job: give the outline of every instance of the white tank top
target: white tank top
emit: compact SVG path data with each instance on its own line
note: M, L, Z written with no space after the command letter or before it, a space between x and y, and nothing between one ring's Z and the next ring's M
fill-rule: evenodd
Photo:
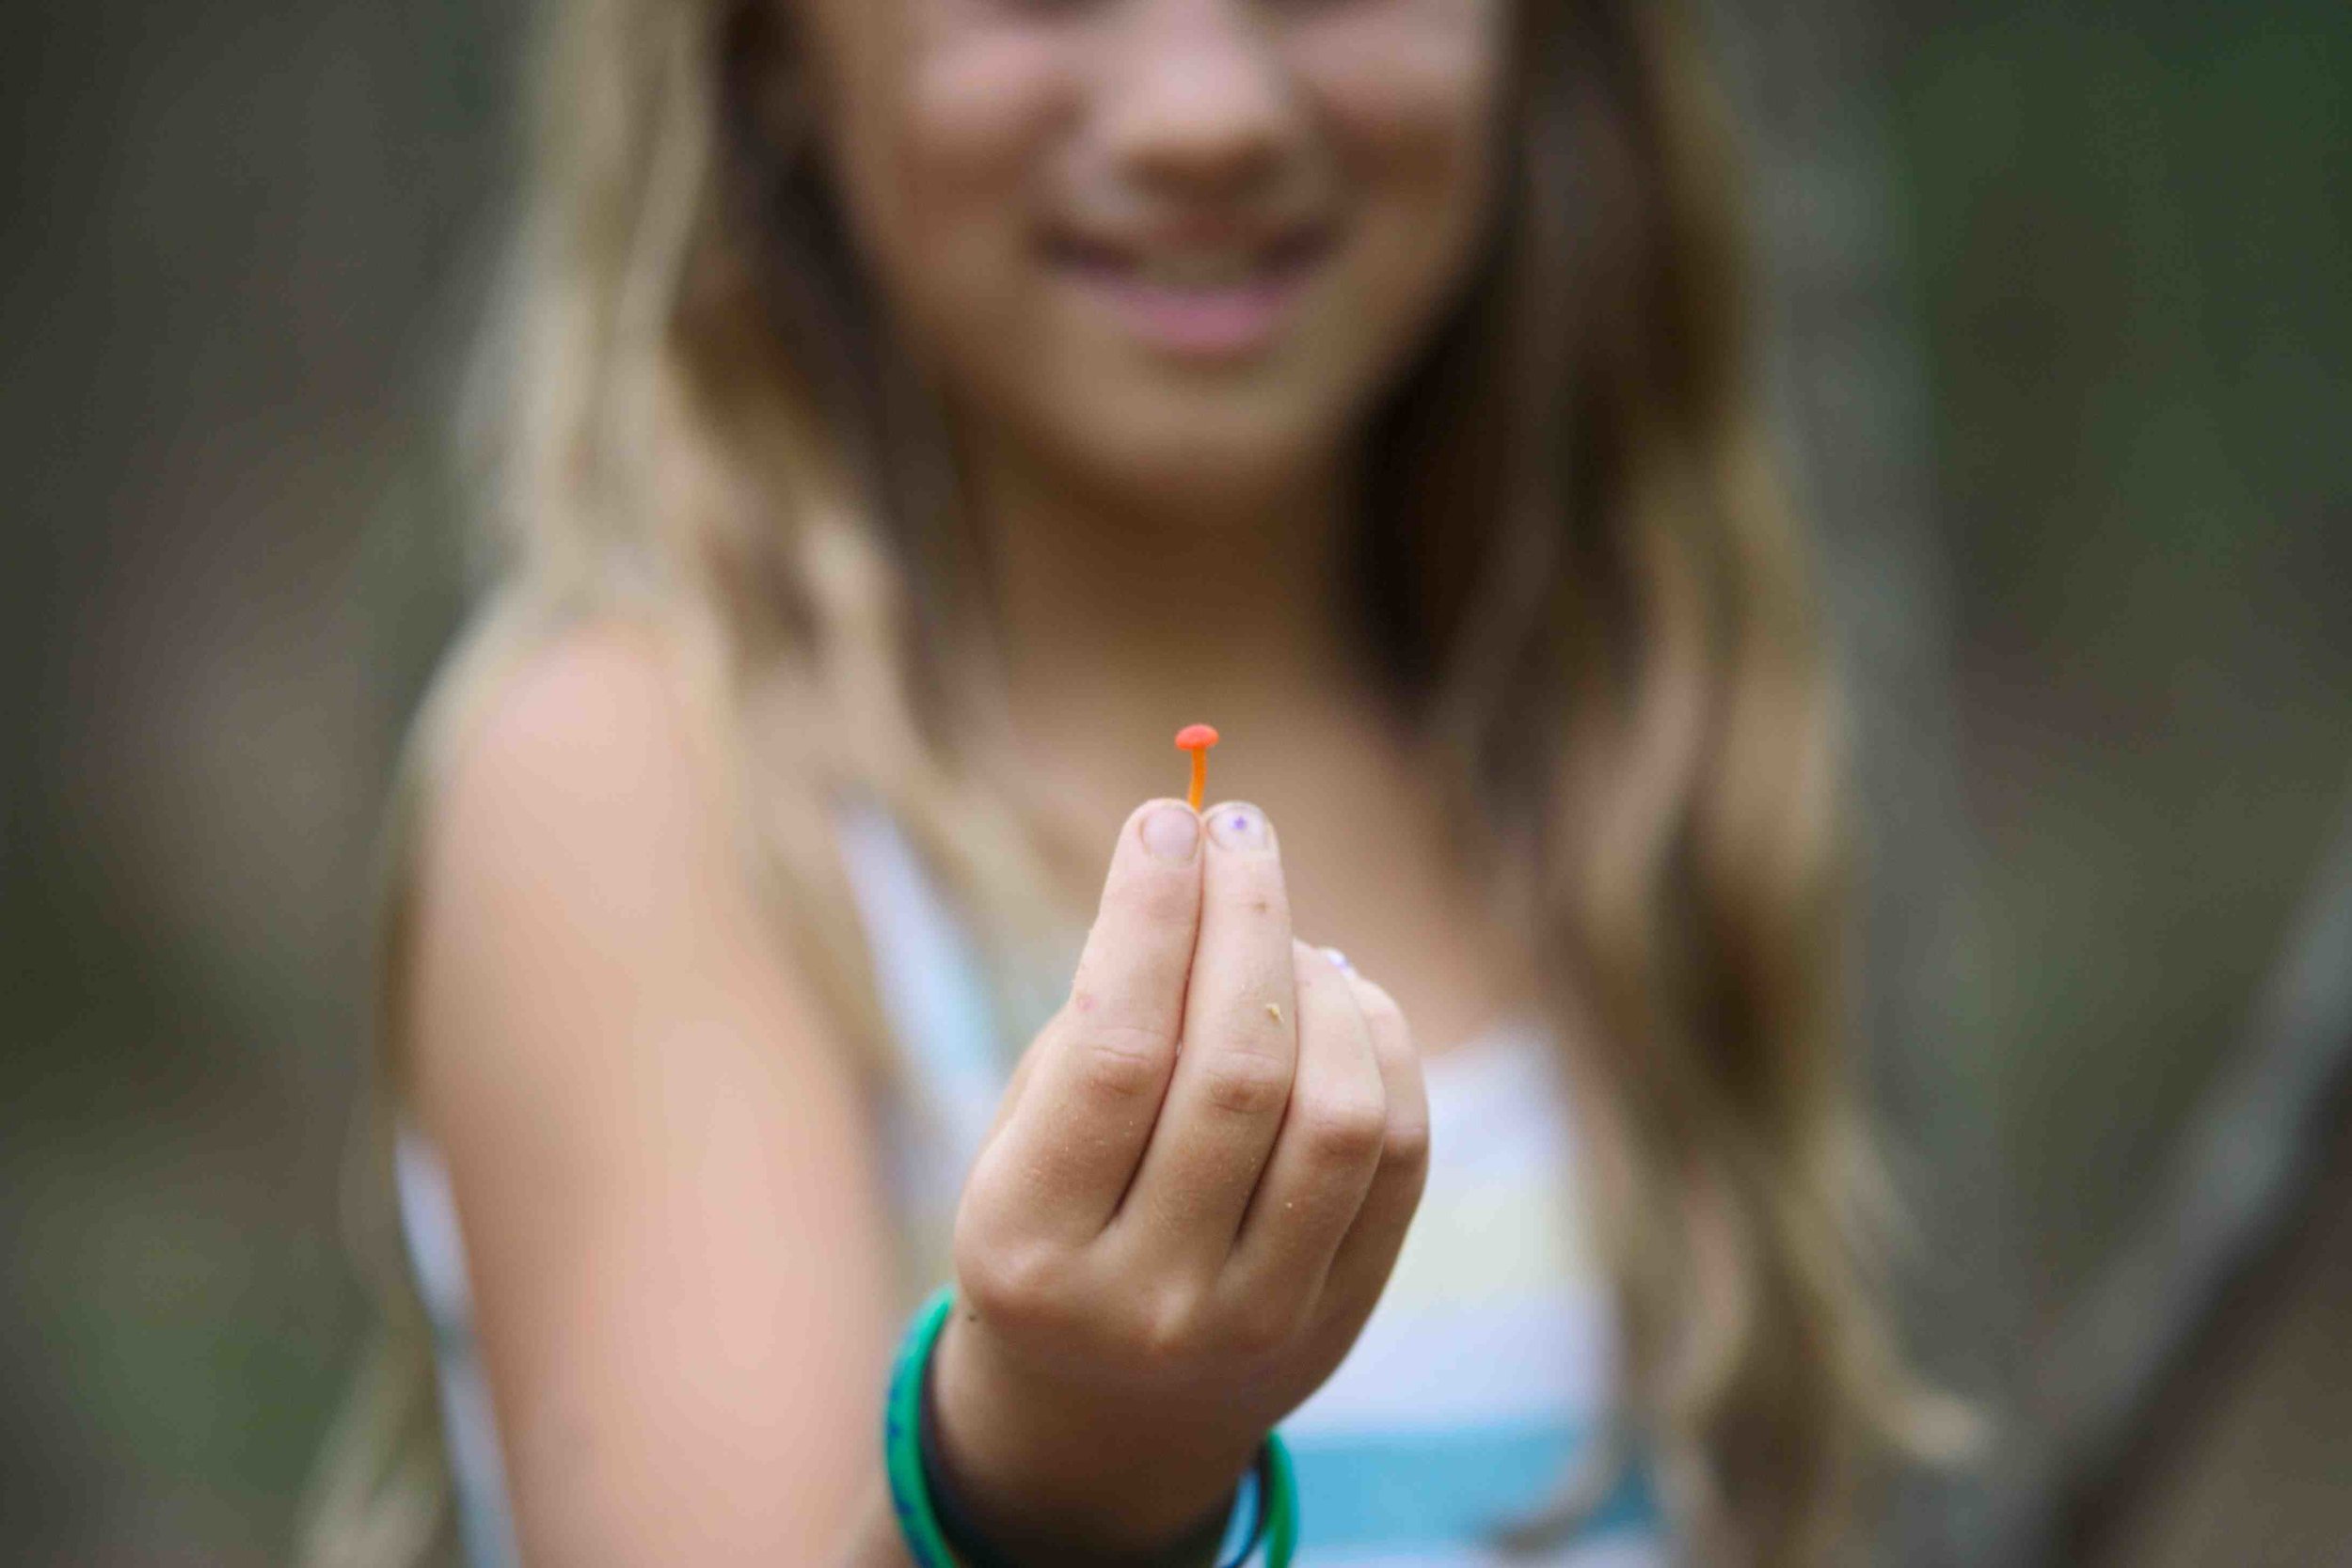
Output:
M1501 1568L1505 1560L1487 1544L1497 1528L1537 1510L1574 1472L1610 1412L1617 1371L1613 1313L1586 1245L1565 1083L1539 1025L1502 1026L1424 1062L1431 1118L1430 1169L1424 1195L1384 1295L1342 1366L1279 1426L1295 1462L1300 1501L1299 1568ZM879 810L849 809L836 821L885 1011L927 1103L886 1105L879 1127L898 1218L913 1231L915 1257L942 1260L963 1176L992 1118L1016 1052L1005 1047L977 954L895 825ZM502 1568L516 1561L493 1414L474 1346L463 1246L446 1173L429 1142L404 1128L394 1148L399 1207L421 1296L434 1327L444 1424L467 1555L475 1568ZM1553 1568L1659 1568L1668 1560L1654 1498L1639 1468L1629 1470L1570 1542L1534 1561Z

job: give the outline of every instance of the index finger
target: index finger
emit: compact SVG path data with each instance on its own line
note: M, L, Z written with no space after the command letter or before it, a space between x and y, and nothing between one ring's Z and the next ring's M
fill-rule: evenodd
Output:
M1235 802L1208 813L1212 843L1205 851L1200 930L1189 985L1182 1051L1160 1118L1122 1217L1135 1214L1135 1230L1161 1260L1174 1256L1205 1271L1224 1264L1289 1105L1300 1053L1291 921L1279 847L1262 810Z
M1041 1035L1026 1067L1027 1082L982 1160L1014 1160L1029 1196L1027 1229L1048 1215L1045 1227L1064 1236L1090 1236L1101 1229L1121 1199L1148 1141L1174 1064L1201 904L1200 820L1184 801L1149 801L1131 816L1117 843L1099 908L1065 1005Z

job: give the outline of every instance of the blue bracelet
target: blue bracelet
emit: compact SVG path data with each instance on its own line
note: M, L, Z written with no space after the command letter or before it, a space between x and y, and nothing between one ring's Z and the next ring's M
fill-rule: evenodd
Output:
M966 1540L960 1555L943 1525L925 1462L927 1374L931 1353L953 1307L953 1287L942 1286L916 1311L897 1354L884 1410L884 1458L894 1513L916 1568L987 1568L998 1560L977 1541ZM1253 1467L1251 1528L1238 1553L1224 1568L1241 1568L1263 1543L1268 1568L1288 1568L1295 1548L1297 1510L1295 1474L1286 1447L1270 1432ZM968 1526L958 1533L969 1537Z

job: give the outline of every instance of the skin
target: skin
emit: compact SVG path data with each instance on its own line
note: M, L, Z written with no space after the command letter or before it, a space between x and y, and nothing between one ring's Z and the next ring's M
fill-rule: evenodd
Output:
M1158 1562L1225 1501L1265 1431L1329 1375L1378 1297L1422 1188L1428 1126L1417 1053L1392 990L1440 1050L1528 995L1525 958L1458 867L1446 820L1352 643L1338 574L1349 449L1362 413L1459 287L1486 225L1501 0L813 0L794 9L835 181L892 314L948 400L997 568L1014 721L1057 811L1112 846L1098 914L1066 1006L1025 1052L958 1211L954 1257L963 1304L936 1353L943 1446L991 1537L1037 1561ZM612 626L580 631L513 677L462 747L425 831L412 994L417 1113L451 1163L521 1535L535 1563L904 1563L871 1439L897 1321L887 1279L889 1221L865 1107L810 987L781 954L731 832L724 774L658 641ZM1055 260L1061 234L1150 245L1311 230L1323 247L1275 333L1243 356L1170 354ZM1152 854L1145 829L1197 820L1158 793L1181 773L1170 733L1213 716L1263 807L1220 806L1174 859ZM1384 990L1295 941L1295 927L1345 948Z
M1331 483L1355 421L1452 294L1488 212L1503 7L1492 0L813 0L800 10L827 150L856 237L907 327L910 347L946 381L990 465L1010 465L1072 499L1231 533L1259 530L1258 508L1306 501ZM1187 361L1139 341L1062 256L1074 244L1135 254L1190 241L1250 244L1308 235L1327 246L1292 324L1262 353L1216 362Z

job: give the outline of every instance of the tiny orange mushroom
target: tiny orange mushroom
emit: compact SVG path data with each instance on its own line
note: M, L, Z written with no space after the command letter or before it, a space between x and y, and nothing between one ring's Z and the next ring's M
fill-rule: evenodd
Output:
M1203 801L1206 778L1206 754L1219 740L1218 732L1211 725L1197 723L1185 726L1175 735L1175 746L1191 754L1191 775L1188 800L1194 811L1200 811Z

